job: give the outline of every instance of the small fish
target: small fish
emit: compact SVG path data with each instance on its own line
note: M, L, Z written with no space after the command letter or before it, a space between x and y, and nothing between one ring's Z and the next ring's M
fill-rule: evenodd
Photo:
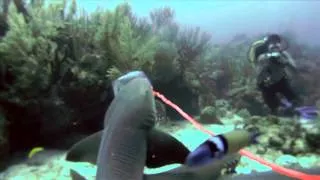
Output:
M44 151L44 148L42 147L37 147L33 148L28 154L28 157L29 159L33 157L33 156L39 152Z

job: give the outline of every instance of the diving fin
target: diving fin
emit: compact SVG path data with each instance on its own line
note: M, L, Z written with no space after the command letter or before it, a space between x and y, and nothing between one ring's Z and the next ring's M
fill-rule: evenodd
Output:
M281 99L281 102L285 109L291 109L294 113L298 115L303 119L307 120L311 120L316 119L319 115L319 111L316 106L305 106L297 107L293 108L292 103L291 103L286 99Z
M318 111L317 107L313 106L305 106L296 108L294 109L297 111L301 118L308 120L312 120L316 119L319 115L319 111Z

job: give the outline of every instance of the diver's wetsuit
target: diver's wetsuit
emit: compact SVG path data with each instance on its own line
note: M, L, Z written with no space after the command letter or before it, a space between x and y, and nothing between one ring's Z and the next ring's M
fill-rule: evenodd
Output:
M277 93L281 93L289 102L292 102L294 107L296 107L299 103L298 97L294 91L293 90L290 84L287 79L283 78L278 82L269 86L264 86L264 84L263 83L258 85L259 89L261 90L263 99L264 101L270 109L272 114L277 114L278 107L279 107L281 103L279 98L277 95Z
M270 109L272 114L278 114L278 108L280 105L280 98L278 97L278 93L284 96L288 101L292 103L293 107L291 109L297 106L300 102L299 98L293 89L290 83L290 78L286 68L288 67L295 68L295 65L288 53L283 51L280 56L275 58L273 57L268 57L266 53L259 56L258 61L259 66L258 70L257 87L261 90L264 101ZM292 115L293 112L289 110L282 115Z

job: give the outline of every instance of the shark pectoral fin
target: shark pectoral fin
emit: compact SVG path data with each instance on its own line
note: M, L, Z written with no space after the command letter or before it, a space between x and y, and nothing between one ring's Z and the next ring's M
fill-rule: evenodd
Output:
M73 180L86 180L86 179L74 170L71 169L70 171L70 175L72 179Z
M167 165L177 163L182 164L184 163L186 158L189 153L190 152L186 146L175 138L169 134L162 131L156 129L152 129L148 134L147 141L147 159L146 166L149 168L156 168Z
M99 147L103 131L99 131L83 139L71 147L66 156L66 160L68 161L77 162L88 162L94 164L96 164L96 162L98 154Z
M176 163L183 164L187 155L191 152L179 141L171 135L156 129L152 129L148 135L147 140L147 159L146 166L149 168L157 168L166 165ZM71 148L67 154L66 159L67 161L78 162L89 162L93 164L96 164L100 142L103 131L99 131L83 139L77 143Z

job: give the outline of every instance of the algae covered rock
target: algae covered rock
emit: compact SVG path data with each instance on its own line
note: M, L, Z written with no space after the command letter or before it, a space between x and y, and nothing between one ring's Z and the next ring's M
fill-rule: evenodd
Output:
M199 96L198 101L199 107L202 109L206 107L207 106L211 106L215 104L216 98L214 94L212 93L202 94L202 92Z
M219 117L224 116L226 116L228 112L228 110L231 110L231 106L227 100L221 99L219 99L215 101L215 106L217 110L217 114Z
M208 106L203 109L202 110L200 115L200 119L201 123L211 124L212 123L220 123L220 122L217 117L217 111L215 107L212 106Z
M320 147L320 126L319 125L312 128L308 129L308 131L306 133L306 141L311 148L315 149L319 149Z
M272 136L269 140L269 145L274 147L277 148L281 148L285 141L285 140L277 136Z
M278 124L279 120L279 118L275 116L269 115L271 116L267 116L266 119L266 121L270 122L272 124Z
M298 140L297 138L294 142L292 148L293 146L292 150L292 154L297 154L301 153L310 152L310 149L304 139L300 138Z
M313 148L314 149L318 149L320 144L319 140L319 130L315 127L311 129L309 128L303 128L299 122L294 119L288 118L280 118L276 116L270 116L263 117L259 116L253 116L245 120L245 124L244 128L248 130L252 130L256 129L263 134L258 138L260 152L266 152L262 149L271 149L279 151L287 154L296 155L310 153L314 152Z
M223 99L217 99L219 100L215 101L215 106L219 108L223 108L230 109L231 107L228 101Z
M237 109L246 109L253 115L267 115L268 110L265 105L265 104L262 99L260 92L255 89L255 87L250 84L246 83L242 84L234 84L233 88L229 90L227 94L233 107Z
M242 109L237 112L237 113L240 117L245 118L249 118L251 116L250 112L246 109Z

